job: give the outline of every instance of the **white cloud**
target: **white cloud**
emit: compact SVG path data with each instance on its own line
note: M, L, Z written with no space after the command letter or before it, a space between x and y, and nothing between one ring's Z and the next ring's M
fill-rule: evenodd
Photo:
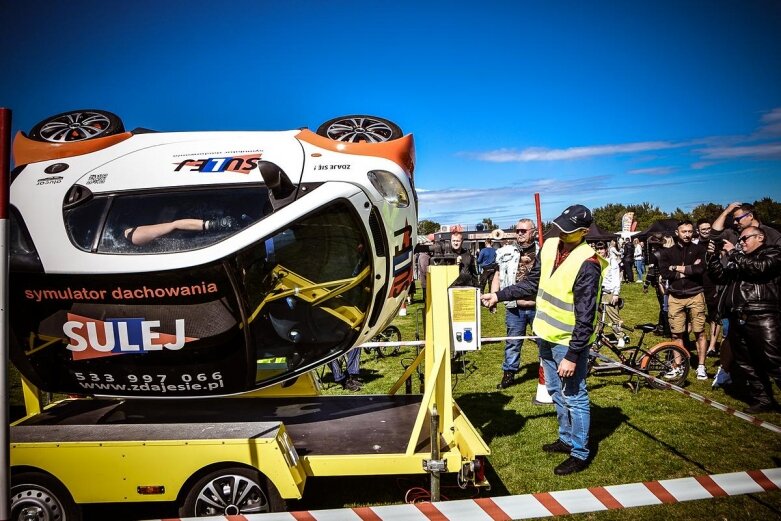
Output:
M714 147L698 150L704 159L728 159L741 158L764 159L781 159L781 142L775 143L766 143L754 145Z
M697 170L703 169L707 167L711 166L718 163L711 161L700 161L692 164L691 167L692 169Z
M490 217L502 227L510 226L520 217L528 216L535 219L534 193L539 192L542 196L543 221L554 219L562 209L576 202L590 206L600 206L609 202L642 201L661 191L679 192L682 187L696 192L701 183L713 183L713 175L702 174L698 176L672 176L642 183L630 182L626 176L622 181L607 175L590 176L568 180L554 179L541 179L520 185L500 186L489 188L474 188L431 190L420 196L421 206L421 217L445 224L461 223L465 226L478 222L485 217Z
M662 166L660 167L653 167L637 169L629 170L627 174L634 175L668 175L676 171L677 169L676 167L668 166Z
M762 116L761 120L762 124L758 132L765 135L781 135L781 107L775 108Z
M687 146L681 143L675 143L667 141L643 142L573 147L562 149L553 149L533 147L521 150L507 149L501 149L478 153L467 153L467 155L481 161L496 162L513 162L550 161L583 159L592 157L653 151Z
M646 153L679 148L685 148L700 145L706 147L693 151L702 155L702 159L756 158L761 159L780 159L779 143L768 143L752 145L745 144L781 134L781 106L762 115L760 127L754 134L747 136L710 136L677 142L663 140L613 144L593 145L564 148L529 147L520 150L507 148L478 152L464 152L457 154L477 160L496 163L546 161L561 161L585 159L596 157L643 153L646 155L635 158L638 163L654 158ZM671 172L661 170L654 172L649 168L630 171L635 174L663 175ZM707 164L702 160L697 165Z

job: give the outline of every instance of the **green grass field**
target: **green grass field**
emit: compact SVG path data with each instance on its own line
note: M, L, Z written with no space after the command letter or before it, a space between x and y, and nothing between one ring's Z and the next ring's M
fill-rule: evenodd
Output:
M534 493L776 467L781 466L781 436L716 410L673 391L661 391L643 387L636 394L624 385L627 376L605 376L588 378L592 405L592 447L596 455L586 471L566 477L556 477L552 470L565 456L542 453L541 444L556 440L557 424L552 406L534 406L531 402L537 387L537 356L535 343L526 340L522 353L523 363L517 384L501 392L495 388L502 375L503 343L485 345L481 351L466 355L466 372L453 374L456 400L490 446L488 477L493 487L482 496ZM584 519L710 520L781 519L781 492L766 493L575 516ZM407 489L428 486L424 478L310 478L304 500L291 504L291 509L315 509L402 502ZM399 355L377 358L374 354L362 355L362 376L366 382L363 393L385 393L402 373L402 362L410 360L415 350L406 346ZM622 289L626 304L621 315L627 325L656 321L657 305L653 293L643 294L640 284L628 284ZM697 381L691 371L686 388L740 410L745 404L721 390L711 390L711 380ZM504 335L504 312L501 307L495 315L483 310L483 337ZM414 339L420 302L410 306L407 317L398 317L394 323L401 329L404 341ZM443 481L443 496L451 498L471 497L474 491L460 491L451 478ZM9 400L17 412L22 402L15 370ZM344 393L325 372L325 393ZM760 418L781 426L781 414L763 414ZM708 358L708 370L712 376L718 359ZM646 340L647 347L662 339L651 334Z
M592 408L591 444L596 454L588 470L566 477L554 476L553 469L565 456L542 453L541 444L556 440L557 424L553 408L532 405L538 382L537 346L527 339L522 348L522 365L517 384L501 391L495 388L502 375L503 343L487 344L478 352L467 354L466 372L453 375L456 400L491 448L489 479L493 487L486 495L523 494L768 468L781 466L781 435L736 418L671 390L661 391L642 386L636 395L625 384L627 376L596 376L588 379ZM629 510L578 515L585 519L746 519L781 519L781 491ZM378 358L373 354L362 354L362 369L366 393L384 393L402 373L402 360L415 350L408 347L398 356ZM621 289L626 303L621 313L626 325L656 322L658 309L654 293L643 294L641 284L627 284ZM746 405L720 389L711 390L711 380L698 381L691 370L685 388L740 410ZM495 315L482 310L482 335L487 337L504 335L504 312L501 307ZM394 320L405 340L415 339L415 318L422 304L416 303L409 308L408 315ZM760 414L767 421L781 426L781 414ZM708 358L707 367L711 376L715 373L718 358ZM649 347L663 338L648 334L644 343ZM328 387L330 374L325 377L326 392L341 393L341 388ZM347 497L337 494L337 501L353 504Z

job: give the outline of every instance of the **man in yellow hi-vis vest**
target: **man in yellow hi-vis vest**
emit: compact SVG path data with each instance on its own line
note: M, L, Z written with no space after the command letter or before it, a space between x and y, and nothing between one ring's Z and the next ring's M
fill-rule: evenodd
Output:
M590 403L585 381L589 348L594 341L603 272L608 265L584 240L593 221L591 211L583 205L572 205L552 222L559 230L559 236L545 241L539 256L539 288L522 283L482 297L482 303L491 308L497 301L523 298L535 290L537 311L533 324L533 330L541 339L540 356L545 376L545 383L555 405L559 426L559 436L557 440L542 447L545 452L569 453L569 458L553 469L556 475L566 475L584 470L589 464Z

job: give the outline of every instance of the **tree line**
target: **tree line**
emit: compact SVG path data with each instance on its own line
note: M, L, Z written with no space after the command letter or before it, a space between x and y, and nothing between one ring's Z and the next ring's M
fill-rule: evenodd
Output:
M686 212L679 208L670 213L664 212L657 206L647 202L627 205L613 203L593 209L594 220L598 227L606 231L617 231L621 229L623 215L628 212L634 212L634 217L637 222L636 230L640 231L646 229L656 221L667 219L684 220L688 219L695 223L700 219L706 219L712 222L721 214L725 207L719 204L709 203L701 204L693 208L690 212ZM781 223L781 204L768 197L752 202L761 223ZM425 235L439 231L441 224L435 221L427 219L423 219L418 222L418 234ZM491 230L497 228L491 218L484 218L481 222L486 225L485 230ZM548 223L544 223L547 228Z
M656 221L665 219L684 220L690 220L695 223L700 219L705 219L712 222L723 212L725 206L713 203L704 203L693 208L690 212L686 212L679 208L670 213L663 212L659 207L647 202L633 205L611 204L593 209L595 224L605 231L617 231L621 229L622 216L627 212L634 212L634 218L637 223L636 229L640 231L646 229ZM769 197L765 197L752 203L761 222L766 223L781 223L781 203L776 202Z

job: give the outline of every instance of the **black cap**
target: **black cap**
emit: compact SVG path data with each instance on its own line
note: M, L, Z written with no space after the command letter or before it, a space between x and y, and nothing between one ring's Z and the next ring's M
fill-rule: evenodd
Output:
M563 233L570 233L583 228L588 229L593 222L593 217L591 212L587 207L580 205L572 205L564 210L560 216L556 218L553 222Z

